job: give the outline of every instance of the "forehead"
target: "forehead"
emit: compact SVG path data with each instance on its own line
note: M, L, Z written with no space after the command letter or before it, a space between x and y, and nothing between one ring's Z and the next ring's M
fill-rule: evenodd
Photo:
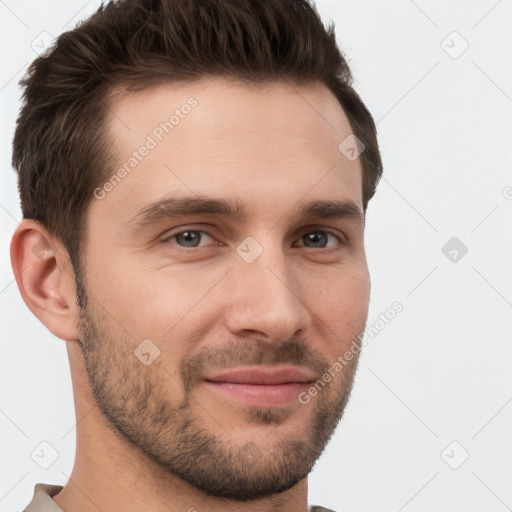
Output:
M168 195L236 197L252 211L258 206L270 215L278 203L287 209L302 200L349 198L362 207L361 185L362 169L360 159L349 161L337 147L351 132L350 122L334 95L322 84L299 85L280 82L259 85L228 81L217 77L186 84L170 84L154 86L139 92L117 94L109 109L108 128L112 140L111 149L116 163L104 199L93 202L91 211L98 210L120 221L132 215L146 204Z

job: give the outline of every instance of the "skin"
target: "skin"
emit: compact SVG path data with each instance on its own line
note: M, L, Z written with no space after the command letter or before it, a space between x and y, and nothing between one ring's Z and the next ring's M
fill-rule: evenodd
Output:
M308 369L320 378L365 328L371 284L364 250L364 223L352 219L300 218L294 208L312 200L351 200L362 210L362 166L359 158L351 162L340 153L337 146L352 132L347 118L333 94L322 84L294 86L280 82L258 87L215 78L180 86L160 85L140 92L120 95L111 106L109 129L120 166L160 123L193 96L199 103L105 198L90 200L82 274L76 279L65 248L38 223L25 218L12 236L11 257L20 292L30 309L51 332L67 342L77 419L76 461L68 483L53 499L63 511L236 511L307 511L307 476L337 426L349 396L358 360L356 356L305 406L297 400L276 408L254 407L211 391L201 377L237 366L289 364ZM162 219L138 228L128 222L141 208L166 196L237 199L247 206L247 219L201 214ZM250 235L264 251L249 264L235 250ZM161 351L150 365L143 364L133 353L145 338ZM183 247L184 238L171 236L189 230L202 237L198 247ZM333 233L309 245L302 235L327 230ZM77 285L88 298L82 311L76 301Z

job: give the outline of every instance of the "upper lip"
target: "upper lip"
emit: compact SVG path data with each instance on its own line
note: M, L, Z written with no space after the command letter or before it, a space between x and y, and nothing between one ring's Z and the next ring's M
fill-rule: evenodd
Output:
M205 376L204 380L215 382L226 382L244 384L251 384L272 385L288 383L308 383L315 380L315 375L309 371L296 367L263 368L254 366L229 370L218 374Z

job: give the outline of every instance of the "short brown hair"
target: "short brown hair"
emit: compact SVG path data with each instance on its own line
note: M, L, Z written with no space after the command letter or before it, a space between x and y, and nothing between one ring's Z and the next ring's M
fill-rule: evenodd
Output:
M13 165L17 171L23 217L40 221L66 248L76 271L81 267L80 251L85 241L87 211L95 189L111 175L115 164L109 150L109 140L106 125L110 94L118 85L129 91L137 91L159 83L188 82L211 76L219 76L264 84L282 80L298 85L320 81L332 91L345 111L355 136L363 142L365 149L361 155L363 168L363 206L365 211L382 175L382 166L374 121L353 86L350 68L336 44L333 22L325 29L316 9L305 0L117 0L101 6L95 14L72 30L62 34L48 51L33 62L20 83L24 88L23 103L18 119L13 144Z

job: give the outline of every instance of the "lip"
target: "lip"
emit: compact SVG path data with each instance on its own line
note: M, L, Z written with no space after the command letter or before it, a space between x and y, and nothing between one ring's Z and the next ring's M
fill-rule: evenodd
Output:
M204 380L212 382L218 382L242 384L265 385L274 385L292 383L312 383L317 378L314 374L307 370L292 366L275 368L252 367L242 367L217 374L204 376Z
M239 401L254 407L277 407L286 405L293 401L297 401L299 394L307 389L316 378L312 373L296 367L264 368L247 367L228 371L219 374L204 377L204 384L212 391L220 394L225 397Z

